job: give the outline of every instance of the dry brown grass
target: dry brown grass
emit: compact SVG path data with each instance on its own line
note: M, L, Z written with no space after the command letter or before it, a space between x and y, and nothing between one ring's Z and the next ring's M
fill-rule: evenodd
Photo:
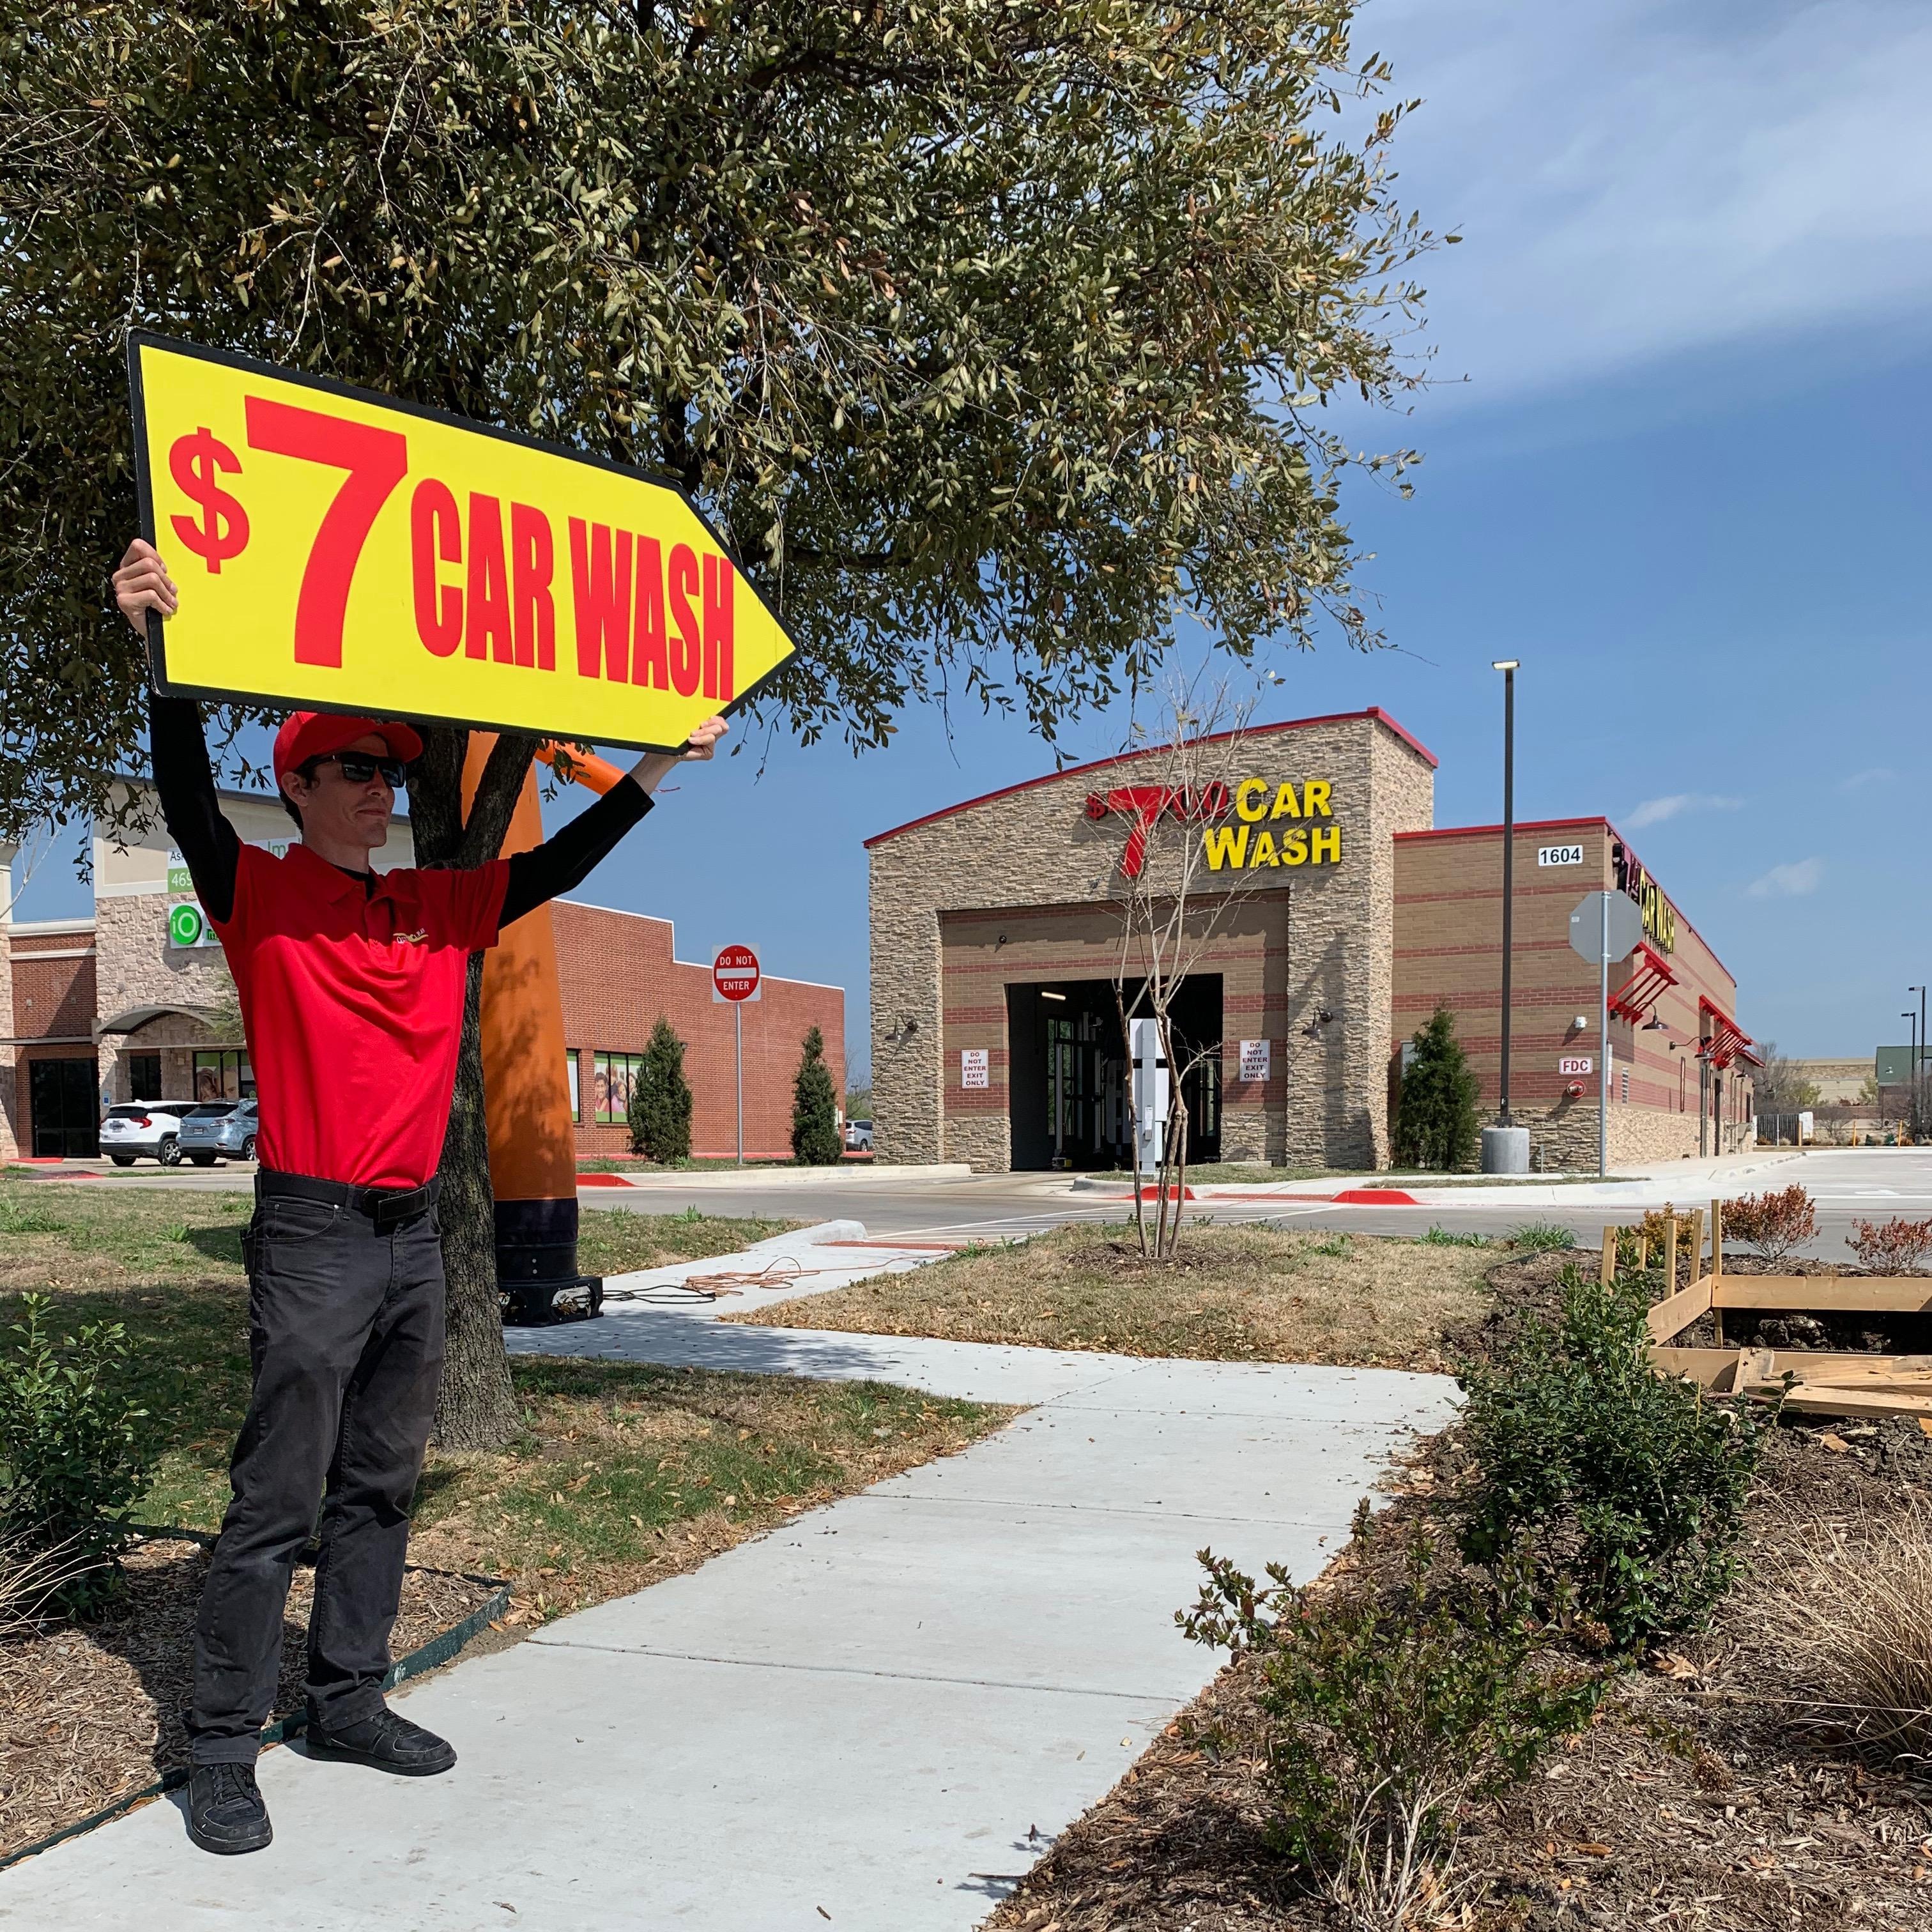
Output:
M1932 1508L1921 1494L1904 1491L1883 1514L1871 1508L1819 1524L1808 1537L1767 1552L1744 1601L1789 1664L1778 1695L1788 1700L1794 1724L1902 1768L1921 1770L1932 1760Z
M1184 1231L1180 1256L1172 1263L1143 1261L1130 1234L1079 1226L1054 1231L1022 1244L968 1250L932 1266L726 1319L766 1325L1213 1360L1289 1361L1432 1370L1445 1368L1442 1335L1479 1317L1490 1299L1484 1274L1499 1258L1496 1249L1435 1246L1412 1240L1307 1233L1252 1226L1202 1226Z

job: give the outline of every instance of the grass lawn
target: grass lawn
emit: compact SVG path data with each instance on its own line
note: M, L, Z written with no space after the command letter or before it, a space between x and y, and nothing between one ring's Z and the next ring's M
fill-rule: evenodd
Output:
M925 1268L725 1319L756 1324L1213 1360L1293 1361L1427 1369L1445 1367L1441 1338L1480 1316L1490 1302L1484 1275L1502 1257L1500 1246L1205 1224L1184 1230L1176 1262L1144 1262L1130 1229L1065 1227L1019 1244L969 1248Z
M626 1364L521 1357L512 1361L525 1430L500 1455L431 1457L418 1491L412 1561L512 1576L528 1609L540 1616L623 1592L692 1564L799 1510L967 1444L1013 1412L866 1383L823 1383ZM135 1511L139 1520L213 1528L227 1499L226 1462L247 1400L246 1286L238 1241L251 1206L248 1196L0 1180L0 1344L29 1290L50 1294L56 1334L92 1321L121 1322L132 1339L138 1392L161 1454L154 1486ZM605 1272L728 1252L792 1223L714 1219L688 1212L666 1217L613 1213L585 1215L579 1255L586 1269Z

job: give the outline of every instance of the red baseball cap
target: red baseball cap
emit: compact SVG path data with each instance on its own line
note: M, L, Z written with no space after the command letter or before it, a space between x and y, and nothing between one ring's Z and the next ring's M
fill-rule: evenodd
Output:
M278 731L273 748L273 772L278 785L281 777L310 760L343 751L368 735L382 739L391 756L409 763L421 757L423 749L422 737L413 728L398 722L303 711L290 715Z

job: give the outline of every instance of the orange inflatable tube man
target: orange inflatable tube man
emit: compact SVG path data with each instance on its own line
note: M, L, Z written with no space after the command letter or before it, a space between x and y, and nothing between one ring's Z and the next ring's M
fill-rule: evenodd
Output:
M598 1313L602 1304L602 1279L578 1273L576 1149L551 908L546 903L503 930L499 944L485 955L481 997L481 1035L495 1223L498 1280L506 1322L524 1324ZM535 770L526 776L502 849L505 856L538 845L544 837ZM623 775L606 760L571 754L569 776L602 794ZM472 796L494 740L494 734L471 733L464 778L466 802ZM538 755L554 763L548 747Z

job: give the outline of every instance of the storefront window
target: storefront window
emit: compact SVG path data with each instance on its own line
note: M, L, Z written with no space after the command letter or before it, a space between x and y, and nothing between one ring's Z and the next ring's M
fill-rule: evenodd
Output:
M163 1099L161 1054L158 1052L131 1053L128 1057L129 1099L134 1100Z
M197 1102L255 1098L256 1090L252 1067L246 1052L238 1050L213 1051L198 1050L194 1054L194 1097Z
M630 1100L643 1070L642 1055L598 1052L593 1055L593 1099L596 1123L623 1124L627 1120Z
M566 1053L566 1066L571 1117L573 1122L580 1124L584 1118L580 1090L580 1065L578 1052L572 1048Z

